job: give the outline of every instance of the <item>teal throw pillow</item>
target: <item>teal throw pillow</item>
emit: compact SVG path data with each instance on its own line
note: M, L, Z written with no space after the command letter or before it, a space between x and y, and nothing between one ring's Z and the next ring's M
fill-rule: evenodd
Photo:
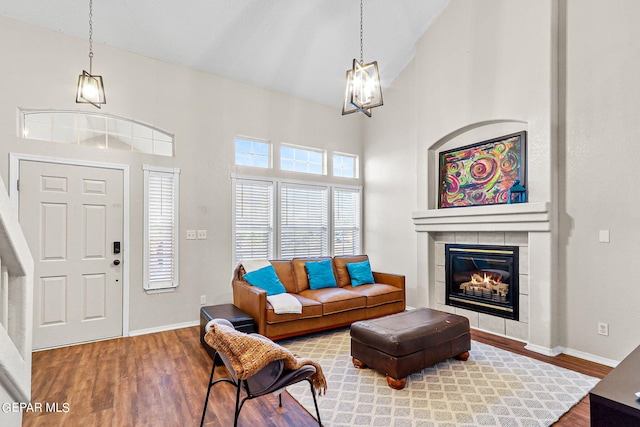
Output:
M270 265L245 274L242 276L247 282L254 286L258 287L267 291L267 296L276 295L286 293L286 289L279 279L275 272L274 266Z
M333 271L331 260L327 259L319 262L306 262L305 265L307 269L309 280L309 287L313 290L324 288L337 287L337 283Z
M357 286L365 284L371 284L375 283L371 269L369 260L355 263L347 263L346 266L350 276L352 286Z

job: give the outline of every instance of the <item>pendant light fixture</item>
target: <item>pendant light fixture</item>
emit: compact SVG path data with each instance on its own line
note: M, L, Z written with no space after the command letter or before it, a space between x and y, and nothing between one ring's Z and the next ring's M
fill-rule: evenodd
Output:
M92 45L93 27L92 20L93 14L92 10L93 0L89 0L89 59L90 61L89 72L83 70L83 74L79 75L76 99L76 103L89 103L100 109L102 104L106 104L105 93L103 83L102 76L92 74L92 66L93 54Z
M383 102L377 61L365 64L363 58L363 0L360 0L360 62L353 58L353 65L351 69L347 70L346 77L346 85L342 111L342 115L353 113L359 111L371 118L371 109L383 105Z

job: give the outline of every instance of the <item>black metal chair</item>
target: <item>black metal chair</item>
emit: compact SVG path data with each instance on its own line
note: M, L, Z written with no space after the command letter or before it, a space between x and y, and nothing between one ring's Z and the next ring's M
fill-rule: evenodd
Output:
M317 415L318 425L322 426L314 388L310 378L317 370L312 366L306 365L296 370L284 370L284 362L280 360L272 362L255 374L245 380L238 380L235 372L228 358L224 353L216 351L213 362L200 425L202 427L205 419L210 394L212 387L221 382L227 382L237 387L235 406L234 427L237 427L238 420L241 409L246 401L252 399L272 393L280 391L286 387L305 380L309 383ZM213 381L217 358L222 362L230 374L230 378L226 377ZM227 319L215 319L209 322L234 327ZM279 406L282 407L282 395L278 392ZM265 340L269 339L257 334L251 334ZM245 396L241 399L242 390Z

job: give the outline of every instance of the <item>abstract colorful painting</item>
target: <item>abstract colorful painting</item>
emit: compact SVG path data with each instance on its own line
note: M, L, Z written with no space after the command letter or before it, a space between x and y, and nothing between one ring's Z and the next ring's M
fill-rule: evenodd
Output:
M440 183L439 208L499 204L507 203L509 198L509 190L516 179L526 186L526 131L523 131L440 153Z

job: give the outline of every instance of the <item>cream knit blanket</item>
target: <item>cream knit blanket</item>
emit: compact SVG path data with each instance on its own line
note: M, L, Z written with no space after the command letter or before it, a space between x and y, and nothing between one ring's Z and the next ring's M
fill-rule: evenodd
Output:
M305 365L312 365L317 371L310 377L317 395L322 395L326 392L327 384L321 367L318 363L306 358L299 358L287 349L269 340L245 334L225 325L211 324L204 339L212 348L225 354L229 359L238 379L245 380L255 374L271 362L278 360L284 360L284 369L291 370L298 369Z

